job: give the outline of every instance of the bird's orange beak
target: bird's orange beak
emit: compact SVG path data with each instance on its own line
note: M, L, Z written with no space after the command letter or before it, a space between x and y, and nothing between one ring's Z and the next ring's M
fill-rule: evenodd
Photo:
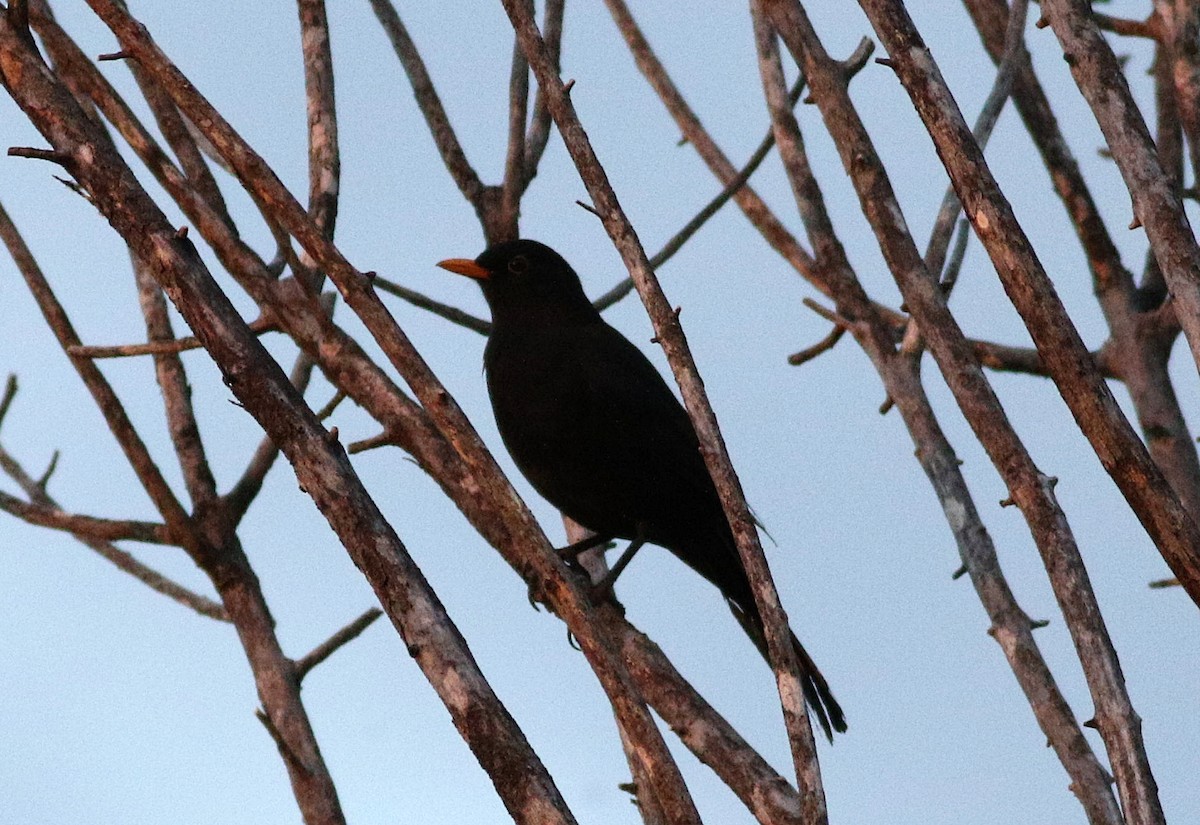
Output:
M472 260L459 258L453 258L440 261L437 266L446 270L478 280L485 280L491 277L491 271L479 265Z

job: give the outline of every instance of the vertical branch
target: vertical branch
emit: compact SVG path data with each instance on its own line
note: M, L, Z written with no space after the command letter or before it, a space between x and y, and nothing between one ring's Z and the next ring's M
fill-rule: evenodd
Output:
M523 165L525 179L522 188L526 189L537 174L537 170L549 139L552 123L544 92L539 87L535 95L533 113L525 141L526 153ZM546 0L544 7L542 33L556 70L560 68L561 45L565 4L565 0Z
M518 223L520 201L528 177L524 168L528 149L526 141L526 124L528 113L529 83L529 65L514 37L509 84L509 101L506 158L499 202L495 217L490 221L484 221L488 244L515 239L519 236ZM526 0L528 12L533 15L533 0Z
M169 433L182 469L182 475L194 508L203 509L211 506L216 500L216 483L206 457L191 399L191 390L182 360L178 354L162 354L153 356L158 384L162 395ZM149 274L140 260L131 258L149 342L174 340L166 301L156 281Z
M340 158L334 88L334 76L328 19L324 0L297 0L301 27L301 40L306 90L309 158L309 191L308 212L311 219L332 239L336 223L340 178Z

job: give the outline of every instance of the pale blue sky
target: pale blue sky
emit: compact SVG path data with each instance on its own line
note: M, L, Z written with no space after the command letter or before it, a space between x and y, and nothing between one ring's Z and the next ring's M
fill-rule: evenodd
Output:
M1077 823L1085 820L987 628L986 618L967 580L951 581L958 554L897 413L877 414L884 393L866 358L849 339L806 367L788 367L785 356L824 337L828 325L800 304L815 292L773 255L737 211L729 207L659 273L681 317L750 500L778 543L767 552L792 620L845 706L851 731L820 753L834 823ZM299 816L273 743L253 716L255 689L233 630L177 607L65 537L0 516L0 782L4 823L295 823ZM556 618L529 609L523 584L405 456L396 448L355 456L355 465L462 630L483 669L544 760L580 822L638 823L619 784L628 774L601 691ZM1042 471L1060 478L1057 492L1075 530L1123 665L1170 822L1200 821L1196 750L1200 622L1184 593L1145 588L1168 571L1081 437L1052 386L1042 379L995 375L994 384ZM480 252L480 229L437 158L397 61L365 1L330 3L344 172L337 243L356 265L482 314L477 287L434 268L436 260ZM505 822L507 814L394 631L381 622L307 678L303 695L351 824ZM563 75L576 79L573 98L618 195L651 253L719 190L640 77L600 3L568 3ZM297 193L306 191L304 109L296 14L291 4L132 3L155 38ZM0 255L0 373L17 372L23 386L0 438L36 474L58 449L63 452L50 490L68 510L114 517L154 518L152 510L6 256ZM661 551L643 553L617 586L631 620L663 645L682 671L786 775L791 771L771 676L710 588ZM130 343L142 334L128 262L116 234L42 162L0 157L0 198L24 232L86 343ZM283 463L277 466L241 533L291 655L299 656L372 603L372 593ZM510 32L499 2L399 3L472 162L490 184L502 169ZM645 31L698 113L736 163L750 155L767 126L744 4L700 14L683 4L637 4ZM1076 714L1088 719L1092 707L1067 633L1019 512L998 507L1006 491L929 363L929 386L1021 605L1050 624L1036 636ZM1106 336L1081 254L1028 140L1007 111L987 155L1086 341L1096 347ZM890 70L868 64L853 90L921 245L947 182L928 139ZM558 248L596 296L625 274L597 220L573 204L586 193L556 136L523 207L522 232ZM1129 200L1049 31L1029 28L1026 39L1128 266L1139 270L1146 246L1142 231L1128 232ZM394 314L503 460L480 374L483 338L396 302ZM798 113L843 241L872 297L897 305L896 292L813 106ZM912 3L920 26L968 118L973 118L993 75L964 14L955 4ZM185 356L216 474L227 490L260 437L200 352ZM973 245L952 304L970 335L1019 345L1027 340L984 255ZM165 468L171 459L148 359L103 364ZM753 821L705 767L676 747L703 817L714 824ZM845 56L871 27L852 3L808 3L830 52ZM114 40L81 2L58 2L58 17L92 55L114 50ZM791 228L801 232L779 164L772 156L753 182ZM205 593L209 586L179 550L133 547L140 558ZM666 370L636 297L607 316ZM42 145L6 95L0 102L3 145ZM247 238L269 256L269 240L233 184L222 181ZM333 418L345 442L375 435L377 425L347 404ZM1182 356L1174 366L1186 413L1196 421L1196 369ZM1123 41L1139 96L1149 98L1147 49ZM563 537L555 512L515 478L555 542ZM106 62L102 70L133 99L127 70ZM1144 16L1145 3L1118 2L1112 13ZM320 406L331 391L318 379L308 397ZM275 336L269 345L288 364L293 350Z

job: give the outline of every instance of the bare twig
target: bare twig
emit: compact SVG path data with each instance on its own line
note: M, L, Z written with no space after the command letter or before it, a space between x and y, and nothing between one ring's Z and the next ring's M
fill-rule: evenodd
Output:
M201 615L223 622L230 621L225 609L219 604L178 584L137 560L134 556L107 541L85 535L74 534L76 539L124 572L132 576L152 589ZM43 508L59 510L59 505L46 491L43 484L29 476L17 461L0 444L0 468L14 480L29 497L32 503Z
M396 296L417 307L428 311L453 323L486 336L492 331L490 322L472 315L455 307L432 299L421 293L377 275L375 279L376 288Z
M331 636L324 642L295 662L295 677L298 682L302 682L306 675L315 667L323 662L340 648L356 638L377 619L384 613L377 608L370 608Z
M23 501L0 490L0 509L30 524L71 533L79 537L107 541L129 540L146 543L165 545L174 544L165 525L131 520L115 520L68 513L57 508Z
M1117 17L1093 11L1092 16L1099 28L1120 35L1145 38L1156 40L1162 40L1162 25L1158 15L1152 14L1145 20L1135 20Z
M216 482L209 465L192 402L192 394L182 360L177 353L155 355L155 372L163 403L170 436L193 508L202 512L210 508L217 498ZM160 288L141 261L131 256L139 298L146 325L147 337L152 342L174 339L166 300Z
M512 50L509 91L508 130L505 163L499 198L496 207L482 218L488 244L516 239L518 235L518 221L520 198L526 187L527 177L524 166L528 150L526 143L526 123L529 105L529 66L514 37ZM526 0L531 15L534 10L533 0Z
M1005 37L1004 51L991 89L976 119L972 132L981 150L985 150L1000 114L1011 93L1018 63L1025 55L1023 36L1029 0L1013 0ZM945 267L947 254L955 225L962 210L961 203L951 184L946 191L934 223L924 256L927 270L940 275ZM921 351L920 332L915 324L909 323L900 350L913 357L918 357ZM953 278L941 278L947 297L957 280L957 267Z
M2 425L14 399L18 388L18 381L15 374L10 374L6 380L3 395L0 399L0 425Z
M452 178L466 199L479 211L483 208L484 195L486 188L470 164L456 136L419 52L390 0L370 0L371 5L408 77L418 105L427 123L436 146Z
M769 130L766 136L742 168L723 188L720 192L675 234L649 261L652 268L656 270L674 255L713 216L744 187L769 153L775 142L773 131ZM634 290L634 281L628 277L592 302L600 310L607 309ZM789 98L794 106L804 87L802 77L795 84Z
M846 330L844 326L835 325L831 331L820 341L800 351L789 356L787 360L790 365L797 366L802 365L824 353L832 349L842 338Z
M690 107L661 64L622 0L607 0L606 4L640 70L669 111L689 145L693 147L723 185L728 185L737 178L738 171L704 129L698 117ZM819 280L813 270L814 263L811 257L751 187L743 186L735 192L734 200L773 248L799 272L811 281Z
M535 95L533 110L528 131L525 139L526 155L523 165L525 179L523 188L527 188L535 176L551 132L552 121L543 92L539 87ZM544 4L542 33L557 70L559 66L563 28L565 0L547 0Z
M176 354L203 347L195 336L185 336L179 338L135 344L115 345L74 345L68 348L68 354L83 358L102 359L150 355L163 355ZM260 317L248 323L248 328L257 335L279 330L277 322L271 318Z

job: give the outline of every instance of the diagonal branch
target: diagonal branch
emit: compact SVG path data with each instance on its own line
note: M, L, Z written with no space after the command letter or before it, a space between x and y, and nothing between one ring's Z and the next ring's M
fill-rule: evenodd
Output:
M655 271L674 255L696 232L743 188L765 159L775 144L774 131L768 130L767 134L745 164L714 198L707 204L664 245L661 250L648 260ZM634 290L634 281L628 277L592 302L601 311L616 303ZM804 87L803 78L799 78L789 94L789 100L793 106L798 99Z
M1144 227L1152 249L1176 303L1179 320L1196 364L1200 368L1200 253L1185 214L1178 190L1160 163L1155 146L1118 61L1093 18L1089 3L1078 0L1046 0L1041 8L1060 43L1074 79L1092 109L1110 151L1132 197L1135 220ZM1186 587L1186 576L1179 576Z
M119 569L145 584L151 589L204 616L225 622L230 621L228 614L221 605L182 586L137 560L133 555L116 547L111 542L75 533L76 539L113 564ZM0 468L18 484L35 505L55 510L60 510L58 503L47 493L42 482L31 477L15 459L0 445ZM16 381L10 376L5 395L0 402L0 422L3 418L3 412L15 394Z
M606 229L635 282L672 369L701 444L701 450L728 517L765 626L770 659L774 667L806 821L815 823L827 820L812 730L805 709L798 668L785 615L764 557L755 526L679 322L657 282L636 233L623 212L579 120L566 89L530 14L519 0L504 0L504 5L539 84L545 92L553 118ZM668 808L664 795L659 793L659 803Z
M295 678L300 683L310 671L330 657L333 653L359 636L377 619L382 615L382 611L377 608L370 608L348 624L334 633L331 637L295 662Z
M371 5L410 81L416 100L429 128L435 144L450 175L468 202L482 215L486 187L471 166L455 133L418 50L390 0L370 0Z
M904 224L894 193L865 129L802 8L786 0L769 0L767 11L797 61L803 64L827 127L834 137L883 253L908 305L960 406L999 471L1032 530L1075 644L1098 710L1097 717L1119 782L1132 778L1126 769L1140 761L1136 718L1125 691L1119 666L1072 534L1054 496L1052 481L1038 471L1014 432L946 304L939 285L930 276ZM920 71L913 63L930 64L902 11L864 3L902 78ZM994 232L1003 223L1012 237L1020 235L991 204L979 203L980 198L998 196L994 184L967 192L953 170L950 175L982 240L989 223ZM1053 355L1038 342L1039 330L1030 330L1049 364ZM923 99L916 108L924 118L931 112ZM958 129L969 141L969 131L963 123ZM945 160L946 147L935 137ZM1002 271L1010 262L995 261ZM977 158L974 169L986 168ZM1007 287L1008 272L1000 271ZM900 37L908 43L894 42L893 37ZM979 219L986 212L988 224Z

